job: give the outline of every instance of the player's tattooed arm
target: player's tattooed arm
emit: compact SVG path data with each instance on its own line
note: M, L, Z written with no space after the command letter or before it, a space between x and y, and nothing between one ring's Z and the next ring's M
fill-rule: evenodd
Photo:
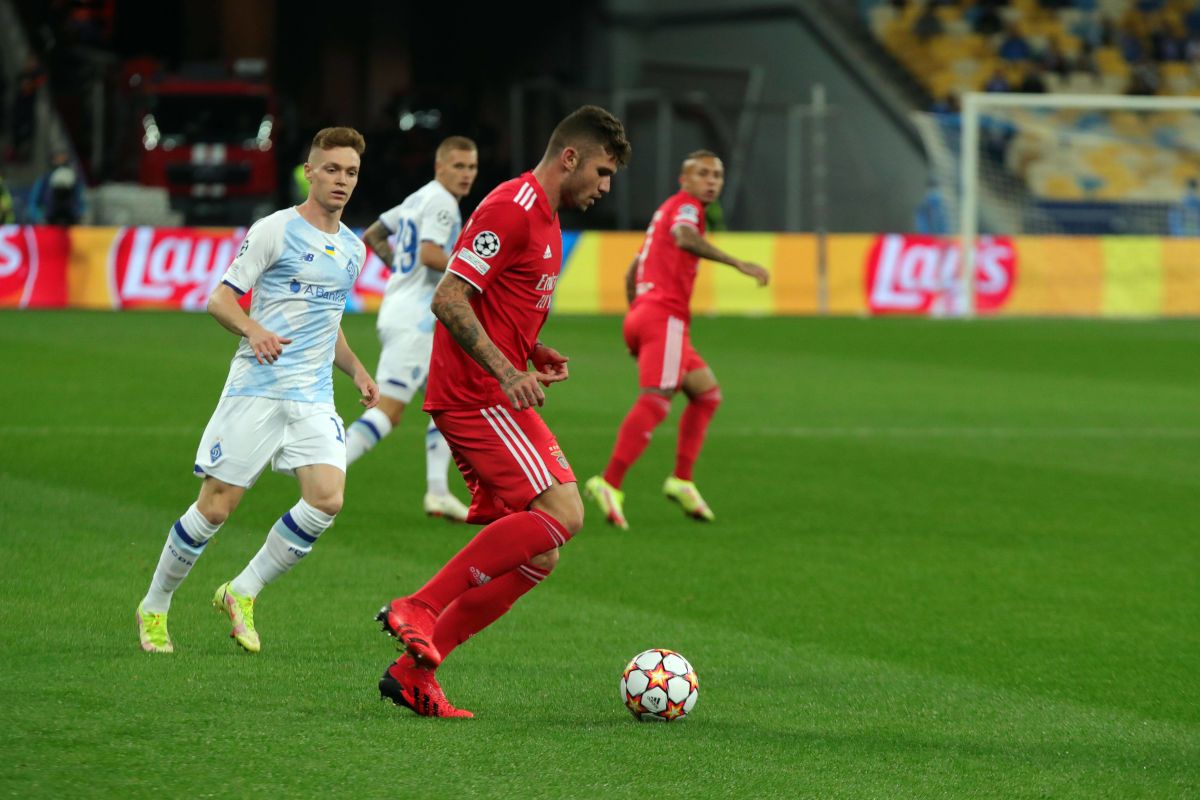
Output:
M430 309L463 350L499 382L502 390L517 410L544 403L544 395L534 376L527 371L518 369L500 352L483 328L469 301L479 292L468 282L453 273L447 272L436 288Z
M769 283L769 273L761 266L752 262L744 261L724 252L710 243L694 228L689 225L677 224L670 230L678 247L686 252L708 260L726 264L755 279L761 287Z
M391 266L394 258L394 252L388 241L389 234L385 226L380 222L376 221L364 231L362 239L386 265Z
M640 254L635 256L625 276L625 287L627 303L631 305L636 296L637 271L640 258Z

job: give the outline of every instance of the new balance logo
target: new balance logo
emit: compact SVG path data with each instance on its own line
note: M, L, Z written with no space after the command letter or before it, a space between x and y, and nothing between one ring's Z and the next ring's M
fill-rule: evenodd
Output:
M524 183L517 193L514 198L514 202L519 205L527 211L531 209L536 199L536 193L528 183Z
M491 577L482 572L477 568L472 565L469 569L472 578L472 582L477 586L482 585L490 581Z
M547 244L543 257L543 259L548 259L552 258L552 252L551 248L549 244Z

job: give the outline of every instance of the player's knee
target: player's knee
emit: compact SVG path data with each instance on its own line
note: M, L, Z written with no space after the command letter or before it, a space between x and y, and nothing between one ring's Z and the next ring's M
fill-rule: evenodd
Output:
M209 524L217 526L224 524L236 507L238 500L231 492L202 492L196 503L197 509Z
M337 490L339 491L326 493L311 499L306 498L306 501L314 508L330 516L336 516L342 508L344 496L342 490Z
M558 562L560 555L559 548L542 553L530 559L530 563L534 566L549 572L553 570Z
M692 402L704 405L715 411L720 405L723 399L719 384L689 399Z
M559 522L568 532L572 536L576 535L582 529L584 521L584 509L580 498L576 492L571 502L560 503L555 515Z
M222 504L213 502L204 503L197 501L197 509L209 524L216 526L223 525L230 515L231 509Z
M386 416L393 427L398 426L402 419L405 406L397 401L393 401L386 404L380 402L379 406Z

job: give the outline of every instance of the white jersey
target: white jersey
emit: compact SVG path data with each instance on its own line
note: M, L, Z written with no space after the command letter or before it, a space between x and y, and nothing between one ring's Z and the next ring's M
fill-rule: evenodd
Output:
M294 207L275 212L255 223L249 230L234 260L221 280L239 293L253 290L249 316L272 333L293 341L283 346L282 355L272 364L259 364L247 339L243 337L232 361L224 392L224 396L253 396L318 403L333 403L332 365L339 328L347 297L365 261L365 246L346 225L340 223L338 233L328 234L309 224Z
M419 261L420 243L428 241L450 253L460 231L462 222L457 199L438 181L432 180L397 206L380 215L379 221L395 237L393 271L386 285L378 319L378 327L407 327L432 335L435 318L430 309L433 293L443 273L423 266Z

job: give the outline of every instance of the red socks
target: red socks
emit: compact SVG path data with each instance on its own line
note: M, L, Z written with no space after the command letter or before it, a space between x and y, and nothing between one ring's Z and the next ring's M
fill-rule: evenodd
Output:
M565 544L572 536L556 519L538 509L511 514L486 526L430 579L412 598L428 606L436 616L456 599L473 587L484 585L522 566L533 557Z
M684 480L692 480L693 466L703 445L707 428L722 399L719 387L715 387L689 401L680 419L679 434L677 445L677 454L674 476Z
M627 471L647 447L654 429L670 412L670 399L654 393L641 393L620 427L612 455L603 476L605 481L616 488L620 487Z
M505 614L522 595L538 585L550 572L528 563L524 564L488 582L470 589L453 601L438 618L433 635L434 645L444 659L455 648Z

